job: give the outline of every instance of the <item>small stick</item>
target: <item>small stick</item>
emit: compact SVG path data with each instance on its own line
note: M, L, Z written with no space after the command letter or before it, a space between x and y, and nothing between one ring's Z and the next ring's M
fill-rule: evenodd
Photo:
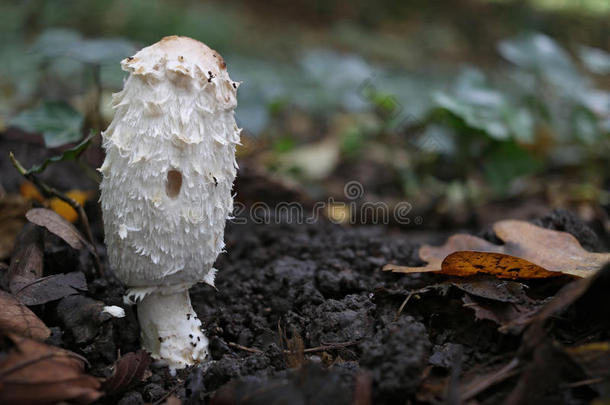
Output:
M32 173L24 168L19 161L15 158L14 154L10 151L9 156L12 163L19 173L34 184L41 192L47 196L52 196L57 198L71 206L77 212L86 236L92 246L95 266L99 276L103 277L105 274L98 254L89 223L88 218L81 204L52 187L47 184Z
M304 349L303 353L309 353L321 351L328 350L336 349L351 346L356 344L359 342L344 342L340 343L335 343L324 345L319 346L311 348Z
M336 349L354 345L358 342L341 342L343 343L338 343L318 346L316 347L304 349L302 353L311 353L320 351ZM263 350L256 348L247 347L233 342L228 342L228 345L237 349L245 351L252 353L263 353ZM281 351L285 354L292 353L292 351L285 349Z
M402 304L400 306L396 313L394 320L394 322L396 322L400 316L406 305L408 303L412 296L417 294L422 293L428 292L431 288L433 286L428 286L430 287L425 287L417 290L413 290L409 292Z
M252 353L263 353L263 351L259 349L255 348L251 348L232 342L228 342L228 345L235 348Z

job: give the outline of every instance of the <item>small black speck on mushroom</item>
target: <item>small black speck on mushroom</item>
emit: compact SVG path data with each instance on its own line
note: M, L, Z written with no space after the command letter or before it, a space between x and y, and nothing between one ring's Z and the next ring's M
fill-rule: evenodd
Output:
M193 336L192 334L191 334L189 334L189 338L191 338L192 340Z
M162 337L158 337L159 342L163 342L163 338Z
M236 90L237 87L235 82L232 83L233 88L235 88Z
M128 61L132 61L134 58L135 57L131 56L127 58Z
M187 320L190 320L191 314L189 313L186 314Z
M200 337L197 337L197 341L199 342L200 341Z
M213 175L214 185L217 186L218 186L218 182L216 177L214 176Z
M179 56L178 58L180 62L183 62L184 61L184 57L183 56Z

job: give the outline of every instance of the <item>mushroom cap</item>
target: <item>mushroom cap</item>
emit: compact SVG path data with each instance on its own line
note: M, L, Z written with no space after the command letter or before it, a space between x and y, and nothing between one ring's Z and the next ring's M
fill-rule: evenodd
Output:
M188 37L174 35L165 37L158 42L142 49L133 56L124 59L121 63L122 68L133 75L145 77L149 76L161 79L168 75L172 79L189 77L200 83L202 87L207 83L217 82L226 102L227 98L234 98L239 83L231 80L228 73L225 62L220 54L203 43Z

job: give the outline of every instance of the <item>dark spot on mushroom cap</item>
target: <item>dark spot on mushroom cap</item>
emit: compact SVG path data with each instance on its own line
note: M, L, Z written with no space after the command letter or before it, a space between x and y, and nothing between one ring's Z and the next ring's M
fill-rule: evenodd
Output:
M183 56L179 56L178 58L180 62L183 62L184 61L184 57Z
M192 340L193 336L192 334L191 334L189 334L189 338L191 338Z
M235 88L236 90L237 87L235 82L232 83L233 88Z

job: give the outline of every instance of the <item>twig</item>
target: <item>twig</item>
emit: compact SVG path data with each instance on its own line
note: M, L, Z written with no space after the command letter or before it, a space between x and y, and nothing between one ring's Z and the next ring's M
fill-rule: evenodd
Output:
M309 353L327 350L331 350L351 346L356 344L359 342L343 342L341 343L335 343L324 345L319 346L311 348L304 349L303 353Z
M395 316L394 321L394 322L397 321L405 307L413 295L424 293L430 291L430 290L432 286L428 286L417 290L413 290L409 292L405 299L398 309Z
M600 383L600 382L604 381L604 377L599 377L595 378L592 378L575 382L562 384L561 383L560 387L570 388L574 388L578 387L583 386Z
M331 350L346 347L357 344L359 342L343 342L341 343L337 343L325 345L318 346L311 348L304 349L302 353L310 353L327 350ZM228 345L237 349L245 351L252 353L263 353L264 351L260 349L256 348L247 347L233 342L228 342ZM283 349L281 353L288 354L292 353L291 350Z
M33 173L25 169L10 151L9 157L13 165L21 175L34 184L41 192L47 196L52 196L57 198L71 206L79 214L79 218L88 240L92 246L95 266L99 276L104 276L104 271L96 248L95 241L92 234L87 216L81 204L52 187L47 184Z
M462 388L460 395L460 403L464 402L484 391L490 387L511 377L519 373L520 372L519 367L519 359L515 358L509 362L498 370L483 376L476 378Z
M263 351L259 349L256 348L252 348L237 344L237 343L232 342L228 342L228 345L235 348L252 353L263 353Z

